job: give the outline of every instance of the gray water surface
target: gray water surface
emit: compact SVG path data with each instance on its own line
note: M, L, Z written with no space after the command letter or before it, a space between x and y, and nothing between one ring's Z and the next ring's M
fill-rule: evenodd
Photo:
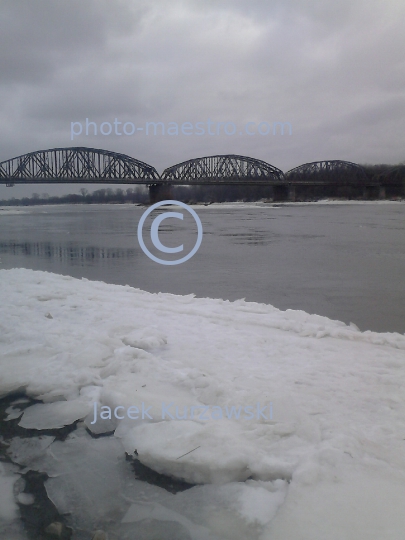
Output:
M362 330L405 332L405 203L382 203L288 204L284 205L256 204L231 204L194 207L202 222L204 233L202 245L196 255L185 263L174 266L163 266L149 259L140 248L137 238L137 226L145 208L132 205L74 205L29 207L0 211L0 268L22 267L136 287L152 292L165 292L235 300L240 298L270 304L282 309L297 309L356 324ZM184 222L168 218L161 224L160 237L162 243L172 247L183 243L187 253L196 241L196 227L190 218L185 218ZM153 250L147 239L149 229L145 229L146 244Z

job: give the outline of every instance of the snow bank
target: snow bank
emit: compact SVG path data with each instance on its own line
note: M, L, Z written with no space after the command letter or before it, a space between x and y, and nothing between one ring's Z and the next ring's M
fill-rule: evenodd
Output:
M95 401L98 407L151 407L152 418L97 420L95 431L102 432L102 422L110 422L127 453L137 452L140 461L157 471L192 482L213 484L214 491L248 480L238 512L269 528L264 538L292 538L399 539L405 527L405 516L398 510L405 502L405 428L404 424L405 336L395 333L360 332L355 326L298 311L281 311L264 304L149 293L136 289L21 269L0 271L0 353L0 396L21 389L45 403L26 408L19 424L39 430L83 419L90 426ZM186 407L243 407L272 403L273 418L171 419L162 420L160 413L163 402L184 411ZM289 490L263 493L264 485L289 481ZM142 512L134 507L126 519L136 519ZM324 533L336 526L340 534ZM282 507L272 520L280 503Z

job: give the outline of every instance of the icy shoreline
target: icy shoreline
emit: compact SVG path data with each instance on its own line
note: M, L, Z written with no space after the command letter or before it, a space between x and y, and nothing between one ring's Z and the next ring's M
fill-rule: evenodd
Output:
M289 538L400 539L405 525L401 510L405 501L405 408L403 391L405 382L405 335L391 333L360 332L356 327L298 311L281 311L268 305L239 301L233 302L167 294L151 294L137 289L22 269L0 270L1 307L0 396L23 390L41 402L22 414L20 424L39 430L83 420L84 424L67 444L74 452L87 448L84 427L90 424L92 403L112 408L144 402L159 407L162 401L179 403L185 406L225 407L273 402L273 420L242 420L116 419L109 428L116 434L107 445L96 440L112 461L119 447L153 470L193 484L211 484L213 492L244 486L232 508L246 523L261 525L250 537L275 540ZM202 538L228 538L219 526L210 533L200 531ZM56 453L58 447L54 441L45 452Z
M257 208L297 206L348 205L401 205L405 204L405 199L364 200L342 199L327 198L311 201L280 201L276 202L270 201L257 201L245 202L241 201L217 203L218 202L189 204L188 206L197 210L211 209L248 208ZM63 204L49 204L5 206L0 206L0 216L15 215L22 213L30 213L35 210L41 210L45 212L48 209L76 207L81 207L85 208L90 207L94 208L99 207L104 208L122 206L120 207L132 208L137 207L146 208L149 206L141 203L91 203L90 205L83 203L65 203Z

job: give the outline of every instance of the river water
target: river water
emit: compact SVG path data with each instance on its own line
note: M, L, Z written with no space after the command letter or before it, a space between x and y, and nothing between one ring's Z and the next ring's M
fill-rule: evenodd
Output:
M75 205L10 208L0 210L0 268L22 267L136 287L152 292L165 292L235 300L241 298L251 301L271 304L280 309L298 309L355 324L362 330L405 333L405 204L396 202L364 203L329 203L304 204L226 204L194 207L201 220L204 232L202 245L194 257L182 264L170 266L159 264L149 259L140 248L137 237L137 225L146 207L130 205ZM159 237L163 244L174 247L182 243L188 252L196 240L196 224L186 217L183 221L171 219L162 223ZM146 223L145 235L147 246L148 228Z

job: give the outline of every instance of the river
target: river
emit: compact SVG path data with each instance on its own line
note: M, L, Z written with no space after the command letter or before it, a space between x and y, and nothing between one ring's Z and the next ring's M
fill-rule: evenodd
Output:
M204 232L202 245L194 257L185 263L173 266L161 265L149 259L140 248L137 237L137 225L146 208L133 205L75 205L4 208L0 211L0 268L23 267L135 287L149 291L235 300L243 297L248 301L271 304L280 309L300 310L355 324L362 330L405 333L405 204L397 202L361 203L330 202L322 203L267 204L263 203L249 204L237 203L194 207L201 220ZM177 246L177 232L186 246L195 242L195 230L186 222L183 228L162 223L160 237L163 244Z

